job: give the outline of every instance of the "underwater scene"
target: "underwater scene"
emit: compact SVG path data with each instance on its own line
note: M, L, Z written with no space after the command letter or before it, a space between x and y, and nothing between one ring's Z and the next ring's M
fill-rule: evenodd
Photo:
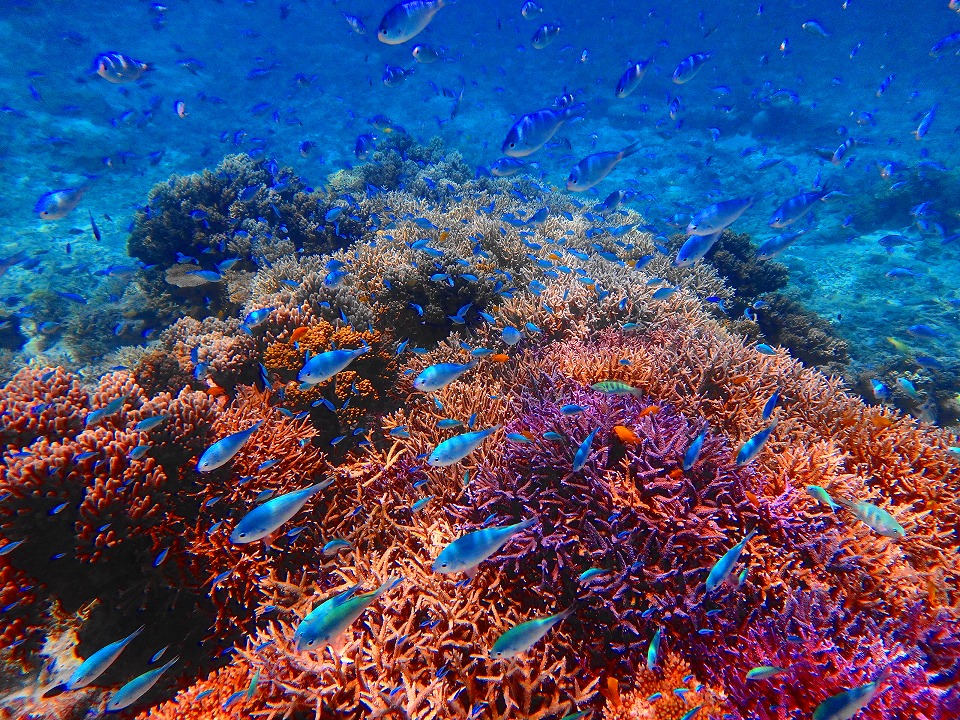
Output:
M960 1L787 0L775 1L471 0L3 0L0 4L0 453L0 719L279 720L958 720L960 709Z

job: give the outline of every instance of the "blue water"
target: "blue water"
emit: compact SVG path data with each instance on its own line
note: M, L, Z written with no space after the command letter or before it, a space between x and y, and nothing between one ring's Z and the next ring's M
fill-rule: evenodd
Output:
M935 42L960 29L960 16L943 3L848 2L726 3L543 2L544 13L529 21L520 15L520 2L461 2L442 9L422 35L398 47L379 43L374 32L386 2L267 2L71 3L10 0L0 10L2 57L0 144L4 182L0 200L0 258L25 248L33 260L0 278L0 294L11 314L24 311L21 329L28 340L75 310L68 301L31 303L30 292L47 286L88 296L110 264L127 262L125 243L133 215L155 182L215 165L227 153L250 152L291 166L311 184L320 187L330 173L357 162L353 152L356 136L374 130L367 120L382 113L425 142L438 135L471 164L484 167L499 157L504 134L519 114L550 106L566 90L587 105L583 120L566 125L554 143L530 157L544 183L562 187L572 164L593 151L643 145L589 195L601 197L618 188L635 192L631 205L665 236L682 230L690 214L715 201L752 194L757 202L732 228L761 242L776 233L766 223L778 203L823 181L839 193L810 216L805 236L779 258L791 268L791 287L808 307L830 320L850 345L855 362L867 368L897 360L899 352L884 338L892 336L945 363L960 351L956 299L960 292L960 242L949 242L960 229L958 218L956 55L929 56ZM124 53L153 67L139 82L113 86L90 71L94 56L109 49ZM36 199L49 190L80 185L95 177L81 205L63 220L43 223L32 210ZM55 324L9 362L10 366L43 352L66 361L77 354L57 340ZM614 98L615 83L631 61L656 58L637 91L627 99ZM683 58L695 52L713 53L698 76L684 86L671 83L672 71ZM531 46L536 27L554 19L562 26L558 39L541 51ZM443 61L425 65L414 62L409 49L419 41L443 49ZM415 74L393 88L380 81L386 64L415 69ZM858 142L836 166L816 153L833 151L850 137ZM919 322L945 334L937 340L911 338L905 329ZM889 233L904 234L912 243L886 251L876 241ZM913 136L923 116L936 105L936 117L922 141ZM341 13L360 16L369 31L361 36L351 30ZM88 210L97 219L104 241L96 243L89 230ZM917 273L902 280L885 277L896 266ZM830 35L805 31L801 25L815 19ZM305 140L315 145L305 158L298 149ZM680 108L671 119L668 105L676 97ZM175 102L184 101L185 118L175 113ZM888 89L878 97L878 87L892 74ZM920 216L910 209L931 202Z

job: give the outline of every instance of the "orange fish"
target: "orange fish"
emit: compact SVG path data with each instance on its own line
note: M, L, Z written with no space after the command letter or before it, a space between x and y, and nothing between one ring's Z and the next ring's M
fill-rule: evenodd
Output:
M681 468L676 468L668 473L668 476L674 479L678 479L683 476L684 472Z
M443 241L447 239L450 235L449 231L445 230L444 230L440 232L439 237L439 241Z
M298 327L292 332L290 340L290 344L296 342L309 332L310 328L306 327Z
M502 363L508 362L510 358L509 355L501 353L497 353L489 356L491 361Z
M225 395L226 391L220 386L213 385L207 388L206 389L207 394L211 396L216 396Z
M747 498L755 507L759 507L760 503L758 498L755 494L750 491L744 491Z
M895 420L888 416L884 415L880 415L871 417L871 422L875 427L880 428L885 428L889 427L894 424Z
M639 437L630 429L622 425L617 425L613 427L613 432L620 441L626 444L633 444L639 442Z
M640 412L638 417L643 417L647 415L652 415L657 413L660 409L660 406L652 405L645 408Z

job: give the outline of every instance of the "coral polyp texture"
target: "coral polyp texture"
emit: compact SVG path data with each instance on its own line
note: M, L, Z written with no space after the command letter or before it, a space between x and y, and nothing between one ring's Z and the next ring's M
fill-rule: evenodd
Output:
M418 145L398 129L369 164L331 176L328 192L313 191L279 166L234 155L216 170L158 186L136 220L130 247L155 268L141 271L140 282L167 283L165 307L189 306L144 349L128 351L131 362L97 375L31 363L0 389L0 614L0 654L27 669L0 687L0 718L29 706L74 716L103 711L108 693L143 669L180 657L131 712L142 718L417 718L421 720L555 720L584 711L607 720L785 720L810 716L829 697L876 681L876 691L856 718L960 718L960 467L952 434L889 407L868 404L814 366L841 367L847 356L828 326L774 291L783 286L785 268L758 265L749 237L728 233L704 263L678 268L631 208L598 222L590 210L533 182L474 176L458 157ZM83 656L145 627L93 691L43 693L34 686L51 653L45 642L65 621L77 631L69 650ZM734 320L725 310L755 306L764 297L773 312ZM310 361L332 371L317 383L304 382L300 373ZM439 572L441 551L460 561L465 572ZM329 631L313 648L296 641L319 626ZM414 380L421 375L446 379L427 393ZM342 367L335 350L367 350ZM235 533L241 523L256 530L254 543ZM490 545L498 529L523 523ZM513 658L492 650L513 642Z

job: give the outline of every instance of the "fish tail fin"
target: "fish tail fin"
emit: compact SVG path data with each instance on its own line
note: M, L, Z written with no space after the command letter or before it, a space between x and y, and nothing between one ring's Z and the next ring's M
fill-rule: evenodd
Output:
M401 576L390 576L374 593L377 598L384 593L397 586L405 579Z
M637 140L621 150L620 153L621 159L626 158L638 152L641 148L641 141Z
M754 528L745 536L743 541L744 545L751 539L759 532L757 528Z
M555 617L557 622L559 622L569 617L573 614L578 610L582 603L578 600L574 600L574 602L567 608L559 613L557 613Z

